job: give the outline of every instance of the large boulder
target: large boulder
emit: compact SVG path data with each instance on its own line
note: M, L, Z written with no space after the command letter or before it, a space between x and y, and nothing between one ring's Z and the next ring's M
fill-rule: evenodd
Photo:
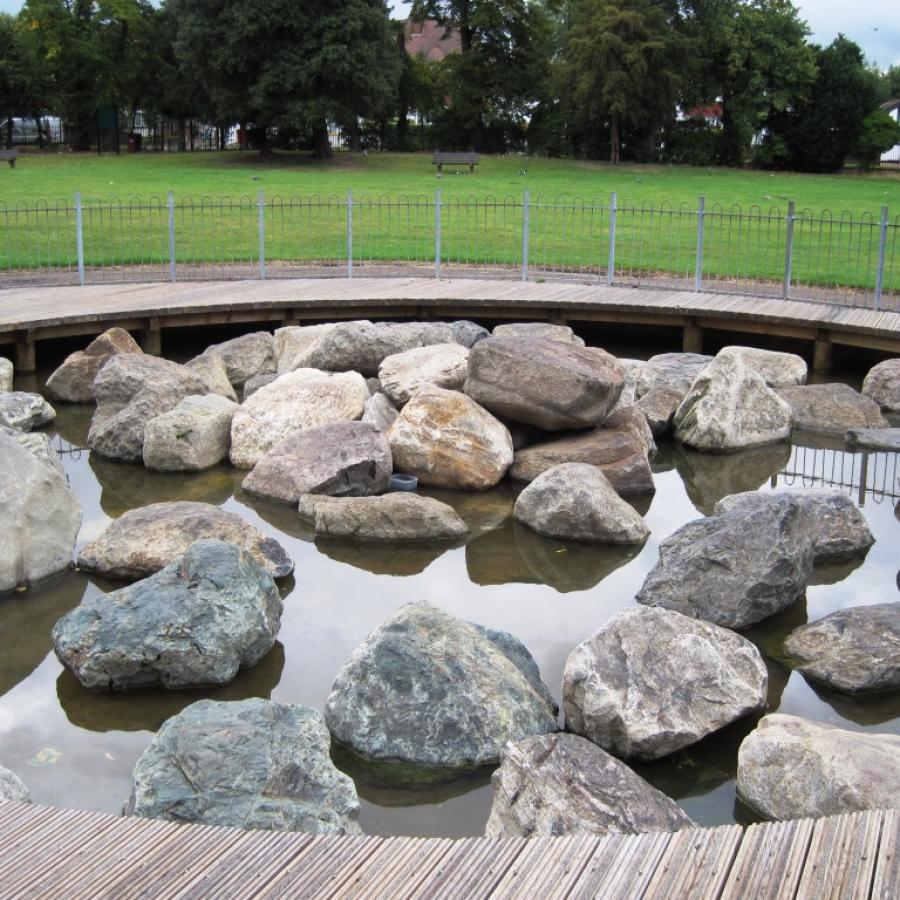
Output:
M392 458L387 436L372 425L356 421L330 424L294 432L261 457L242 484L243 489L250 493L294 504L305 494L321 494L342 497L357 497L381 493L387 489L392 472Z
M55 420L56 413L52 406L39 394L26 392L10 391L0 394L0 425L22 432L27 432Z
M173 409L148 421L145 431L143 450L143 464L153 470L166 472L199 471L209 468L228 458L230 446L232 420L238 408L237 403L217 394L210 394L203 396L188 396Z
M231 461L238 468L252 468L264 455L292 433L299 430L339 422L361 419L369 393L364 378L357 372L334 374L312 369L299 369L283 375L273 382L261 388L244 402L233 419Z
M188 501L158 503L128 511L111 523L99 537L82 548L77 559L78 567L107 576L128 579L144 578L177 561L194 542L205 539L216 539L232 543L248 551L269 574L276 578L287 576L293 569L293 564L280 544L234 513L208 503Z
M709 451L728 451L787 441L791 433L791 408L765 382L762 377L734 356L720 354L695 380L673 417L676 440L698 449Z
M89 689L123 689L156 685L176 689L225 684L233 679L240 668L256 665L273 646L280 626L282 602L274 580L246 550L222 540L202 540L192 544L183 557L150 577L110 593L90 596L55 624L52 634L54 649L61 662Z
M788 635L783 646L797 668L807 677L830 688L851 694L900 689L900 602L843 609L812 623L797 628Z
M238 399L237 394L228 377L226 368L221 356L215 350L207 350L185 363L185 367L199 376L206 386L206 393L219 395L236 403Z
M318 834L359 835L359 801L353 781L334 767L329 755L330 739L319 712L306 706L282 704L255 698L234 702L200 700L165 722L135 765L133 791L125 813L142 817L253 829L309 832Z
M576 335L570 326L541 322L525 322L523 323L506 323L495 326L492 332L492 336L505 338L512 337L535 338L548 339L573 344L581 347L585 346L584 340Z
M665 386L686 394L697 377L714 358L710 356L691 353L664 353L652 357L645 363L636 368L635 377L635 392L638 399L656 387Z
M557 707L527 649L510 634L488 630L449 615L425 602L407 605L376 629L352 654L336 678L325 708L325 720L334 738L365 759L447 770L497 763L503 746L511 740L558 730Z
M361 421L371 425L386 433L396 420L399 412L384 393L376 391L366 402Z
M40 459L13 439L0 431L0 594L21 586L69 569L82 517L80 503L65 477L57 468Z
M14 365L10 360L0 356L0 393L12 391L14 380Z
M419 542L457 540L468 536L469 528L451 506L434 499L403 492L397 492L377 497L331 497L309 494L299 499L298 510L300 517L312 525L317 537L330 537L372 542Z
M538 533L550 537L605 544L640 544L646 540L650 532L643 519L637 511L619 496L599 467L581 463L566 463L548 470L541 474L524 489L515 503L514 517Z
M737 359L761 376L769 387L778 388L805 384L808 374L808 367L803 358L795 354L741 346L728 346L719 351L718 357L727 356Z
M513 459L512 439L506 427L469 397L461 393L434 387L424 387L418 391L406 405L388 432L395 470L416 476L422 485L475 490L484 490L495 486L505 475Z
M617 614L568 656L563 675L563 704L568 728L618 756L653 760L688 746L739 718L765 706L767 695L767 669L759 652L751 642L729 630L663 609L631 608Z
M308 326L288 326L274 330L273 349L277 373L282 374L300 368L306 367L304 360L306 354L327 334L337 326L333 323L324 323Z
M401 406L407 402L414 392L427 385L460 391L466 379L469 353L468 349L456 343L448 343L415 348L386 358L380 365L378 375L383 392L396 406Z
M0 765L0 802L30 802L31 798L29 789L20 778L11 771Z
M20 446L40 460L64 475L64 468L49 436L44 432L22 432L6 426L0 425L0 433L12 439Z
M866 376L862 388L862 393L880 405L882 410L890 412L900 412L900 357L879 363L870 370Z
M786 609L803 596L812 571L814 548L807 517L800 503L788 494L776 494L770 502L749 508L740 508L687 523L659 545L660 560L647 576L637 596L638 603L662 607L733 629L743 629Z
M273 344L273 335L268 332L254 332L217 344L212 345L206 350L216 353L223 361L229 382L236 388L241 387L251 377L276 371Z
M142 354L120 354L111 357L102 367L94 382L97 405L88 436L88 446L102 456L129 462L141 462L143 458L143 446L147 423L152 419L174 408L187 396L207 394L207 387L199 375L181 365L153 356Z
M600 349L583 347L546 338L496 337L479 342L470 353L464 392L491 412L503 418L532 425L548 431L593 427L603 422L616 405L624 384L625 372L614 357Z
M820 817L871 809L894 808L900 795L900 735L853 732L789 715L773 714L764 717L741 745L738 753L737 794L744 802L768 819L785 820Z
M884 428L889 424L881 413L878 403L843 383L833 383L798 386L779 389L778 394L790 407L795 428L805 431L842 436L851 428Z
M96 338L83 350L77 351L67 357L60 367L53 372L46 383L47 392L51 398L74 403L89 403L95 400L94 381L100 370L112 356L120 354L141 354L142 350L126 330L116 327L108 330Z
M493 801L485 833L488 838L583 836L677 831L694 824L676 803L646 782L626 765L584 738L569 733L531 736L508 744L501 753L501 765L492 775Z

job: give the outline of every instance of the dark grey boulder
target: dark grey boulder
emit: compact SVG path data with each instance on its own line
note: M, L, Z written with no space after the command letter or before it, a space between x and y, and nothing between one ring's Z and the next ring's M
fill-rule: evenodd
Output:
M451 329L455 342L469 349L481 340L490 336L490 332L485 328L473 322L466 320L458 320L451 323Z
M851 428L884 428L889 424L880 411L878 403L843 383L831 383L781 388L776 391L790 406L794 427L804 431L843 436Z
M0 802L30 802L31 798L29 789L16 774L0 765Z
M246 381L252 377L275 372L276 368L274 353L274 338L270 332L254 332L211 346L205 352L215 352L223 361L229 382L236 388L242 387Z
M53 421L56 417L56 413L52 406L39 394L19 391L0 392L0 425L22 432L27 432Z

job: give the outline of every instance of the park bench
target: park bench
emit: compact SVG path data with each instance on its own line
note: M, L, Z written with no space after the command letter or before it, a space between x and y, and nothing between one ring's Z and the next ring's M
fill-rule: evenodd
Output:
M432 164L438 166L438 172L442 172L442 168L444 164L451 165L468 165L470 172L474 172L474 167L480 162L480 154L473 152L454 152L436 151L433 156Z
M19 155L19 149L0 149L0 161L4 160L8 162L11 168L15 168L15 162Z

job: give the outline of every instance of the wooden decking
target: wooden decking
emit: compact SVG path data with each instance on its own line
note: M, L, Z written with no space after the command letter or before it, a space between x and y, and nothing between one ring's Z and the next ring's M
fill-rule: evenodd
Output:
M896 900L900 895L900 810L864 812L812 820L687 830L672 834L522 840L385 838L379 837L341 838L187 825L20 804L0 804L0 895L4 898L237 898L484 898L582 898L668 900L756 900L802 898L806 900Z
M158 347L160 330L172 327L224 323L289 323L346 318L471 318L601 322L682 328L685 350L700 350L703 329L778 336L814 342L817 368L826 368L833 343L900 353L900 312L880 312L825 303L670 290L622 288L577 284L458 279L438 281L424 278L322 278L318 279L94 285L83 287L30 287L0 290L0 344L14 344L20 370L33 369L35 341L67 335L95 334L115 324L138 332L151 353Z

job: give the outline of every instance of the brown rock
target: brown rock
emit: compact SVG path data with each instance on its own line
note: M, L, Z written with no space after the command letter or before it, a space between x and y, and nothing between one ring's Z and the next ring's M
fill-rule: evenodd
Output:
M52 373L46 384L47 393L54 399L75 403L87 403L95 401L94 380L102 367L115 354L142 353L141 349L128 332L120 328L112 328L100 335L83 350L70 354L59 368Z

